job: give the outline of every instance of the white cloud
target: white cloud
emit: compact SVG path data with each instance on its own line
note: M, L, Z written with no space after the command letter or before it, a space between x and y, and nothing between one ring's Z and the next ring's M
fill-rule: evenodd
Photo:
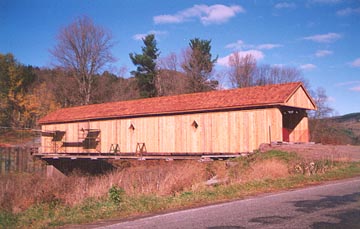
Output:
M238 13L243 13L245 12L244 8L238 5L228 6L220 4L213 5L194 5L193 7L180 11L173 15L163 15L153 16L153 20L155 24L181 23L190 20L194 18L198 18L204 25L215 24L219 24L227 22L230 18L234 17Z
M360 92L360 81L358 80L354 81L349 81L343 82L336 84L336 86L341 87L345 87L349 90L353 91L357 91Z
M275 48L282 47L282 45L278 44L273 44L269 43L267 44L262 44L257 46L257 49L263 50L267 50Z
M152 30L147 33L139 34L132 35L134 36L132 38L135 40L140 40L144 39L147 35L152 34L159 36L160 35L165 35L168 33L165 31L160 31Z
M248 45L245 45L245 42L241 40L238 40L238 41L226 45L225 48L238 50L248 47Z
M323 57L333 54L333 52L329 50L317 50L315 54L316 57Z
M341 2L343 0L310 0L311 3L315 3L326 4L336 4Z
M341 86L339 87L344 86L356 84L360 84L360 81L347 81L345 82L337 83L336 86Z
M349 63L352 65L350 66L356 67L360 67L360 58L355 59L353 62Z
M350 88L350 90L355 91L356 91L360 92L360 85Z
M321 34L305 37L302 39L307 40L308 40L320 43L330 43L334 42L342 37L340 34L336 33L329 33L325 34Z
M135 34L135 36L134 34L132 38L135 40L141 40L146 37L147 34Z
M282 45L278 44L267 43L258 45L245 44L245 42L241 40L238 40L238 41L226 45L225 48L236 50L249 49L254 49L264 50L268 50L280 47L282 47Z
M278 2L280 3L277 3L274 7L277 9L292 8L296 8L296 4L294 3L282 2Z
M160 16L155 16L153 19L156 24L175 23L180 23L184 21L185 20L181 17L174 15L158 15Z
M360 7L358 8L347 8L340 10L339 10L335 13L339 16L347 16L353 14L360 14Z
M317 66L313 64L303 64L305 65L301 65L300 68L301 69L306 71L307 70L312 70L316 68L317 68Z
M238 52L240 57L245 57L247 55L252 55L257 61L263 59L264 57L264 53L258 50L248 50L246 51L242 51ZM232 54L231 54L224 57L220 58L217 60L217 64L222 66L229 67L229 59Z
M218 24L226 22L229 18L233 17L239 12L244 12L243 8L239 6L232 6L228 7L224 5L214 5L209 7L205 6L203 8L204 13L205 11L205 16L200 17L203 24L207 24L218 23Z

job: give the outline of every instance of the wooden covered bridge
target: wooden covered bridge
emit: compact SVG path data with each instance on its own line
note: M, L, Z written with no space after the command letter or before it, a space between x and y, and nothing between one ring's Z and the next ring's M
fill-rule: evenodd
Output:
M291 83L198 93L115 102L82 106L60 109L47 115L39 121L42 130L41 147L38 156L45 158L111 158L115 159L128 158L181 157L204 156L230 156L252 152L258 148L260 144L277 141L296 142L309 142L309 136L307 110L316 109L316 105L301 82Z

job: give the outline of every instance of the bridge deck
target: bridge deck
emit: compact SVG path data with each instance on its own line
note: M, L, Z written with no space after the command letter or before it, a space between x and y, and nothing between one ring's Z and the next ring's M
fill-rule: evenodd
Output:
M223 160L231 158L235 158L247 155L243 153L232 154L226 153L204 154L188 153L145 153L141 154L131 153L55 153L38 153L32 155L42 159L70 159L74 160L79 159L102 160L130 160L128 159L137 160Z

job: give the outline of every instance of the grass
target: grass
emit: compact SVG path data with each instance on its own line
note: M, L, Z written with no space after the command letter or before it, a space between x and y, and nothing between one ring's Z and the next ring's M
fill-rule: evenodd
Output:
M232 159L232 166L225 169L226 162L196 163L191 162L168 164L141 164L133 165L121 171L122 176L117 173L105 175L98 177L86 177L74 176L55 181L40 180L31 176L25 176L27 181L22 183L24 187L18 195L26 195L26 187L33 187L32 193L38 191L39 195L29 193L26 198L33 198L26 207L17 206L17 193L8 194L3 196L12 199L11 206L7 206L5 201L1 201L1 194L5 190L0 188L0 228L42 228L57 227L68 224L81 224L103 219L120 218L161 212L244 198L261 193L297 188L332 180L347 178L360 175L360 162L331 162L332 167L325 172L312 174L290 173L286 166L279 170L283 170L280 177L276 173L280 165L294 164L302 160L297 154L275 151L264 154L259 153L247 158ZM219 176L227 181L211 186L204 185L204 181L211 176ZM13 187L13 193L18 184L3 183L0 187ZM18 173L17 178L13 177L12 182L17 179L22 182L21 177ZM183 176L184 170L192 176ZM262 176L265 170L268 176ZM286 169L287 175L283 176ZM78 196L83 195L83 200ZM5 179L0 179L1 183Z

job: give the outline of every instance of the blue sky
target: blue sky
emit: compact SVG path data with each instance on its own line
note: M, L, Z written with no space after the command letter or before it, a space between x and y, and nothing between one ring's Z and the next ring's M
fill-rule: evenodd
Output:
M339 114L343 114L360 111L360 0L324 0L278 1L273 0L213 1L176 1L164 0L160 1L114 0L46 0L42 1L18 0L0 0L0 53L13 53L20 63L42 67L50 66L54 61L48 51L56 45L56 36L60 29L68 25L78 16L86 15L92 18L95 24L103 26L111 31L116 42L112 52L117 60L111 67L115 72L126 66L128 72L135 69L129 58L129 53L133 52L140 53L143 44L140 38L149 33L155 33L159 48L163 57L172 52L179 54L188 46L189 40L195 38L212 39L212 54L219 57L216 69L220 73L225 70L228 56L235 51L254 54L259 64L281 65L300 68L313 90L319 87L325 88L329 97L329 103Z

